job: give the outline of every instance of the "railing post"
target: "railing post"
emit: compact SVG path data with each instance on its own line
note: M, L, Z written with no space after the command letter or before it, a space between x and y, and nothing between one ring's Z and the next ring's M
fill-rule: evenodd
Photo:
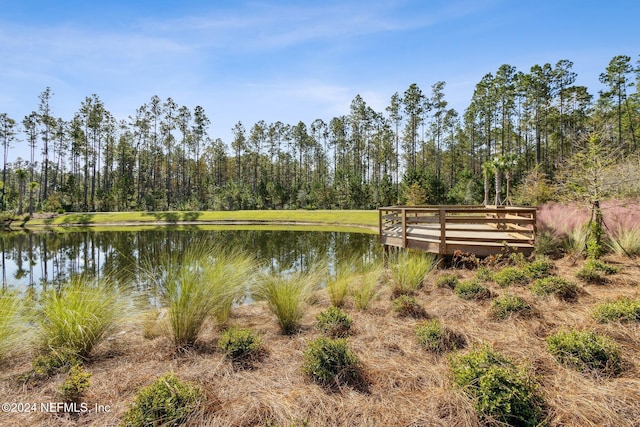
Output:
M378 209L379 213L379 239L382 244L383 241L383 212L381 208Z
M442 256L446 255L446 209L440 208L439 211L440 233L439 250L439 254L442 258Z
M405 248L407 247L407 220L406 209L402 207L402 247Z

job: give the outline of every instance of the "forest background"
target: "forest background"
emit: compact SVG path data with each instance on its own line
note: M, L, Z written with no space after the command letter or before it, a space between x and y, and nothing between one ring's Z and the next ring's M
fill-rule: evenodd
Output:
M559 199L571 177L581 173L585 152L597 145L597 160L602 162L597 178L613 184L598 196L627 198L639 196L640 168L638 153L640 130L640 62L624 55L614 56L598 78L605 88L596 95L577 84L570 59L533 66L526 72L507 64L481 77L464 112L448 107L445 81L439 81L424 89L415 84L391 95L385 111L374 111L359 94L351 102L349 114L309 123L256 122L251 124L239 122L232 128L232 140L224 141L210 135L210 119L202 106L181 106L172 99L154 96L126 118L114 117L96 93L85 98L73 117L55 117L55 91L47 86L34 103L35 111L22 118L0 113L0 143L3 147L0 209L10 215L37 212L278 209L369 209L391 204L509 204L536 205ZM10 148L22 145L29 158L9 158Z

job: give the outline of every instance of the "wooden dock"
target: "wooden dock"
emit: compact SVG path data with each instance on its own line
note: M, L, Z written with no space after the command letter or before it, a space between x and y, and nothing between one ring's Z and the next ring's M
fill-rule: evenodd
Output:
M536 234L536 208L530 207L495 206L392 206L379 208L379 234L381 243L386 246L417 249L444 256L451 256L457 251L483 256L502 253L507 250L528 255L533 252Z

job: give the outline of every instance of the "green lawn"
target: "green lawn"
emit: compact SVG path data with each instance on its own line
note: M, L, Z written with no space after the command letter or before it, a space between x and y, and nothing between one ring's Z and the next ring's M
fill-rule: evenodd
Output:
M247 211L178 211L156 212L116 212L94 213L70 213L58 215L51 218L35 218L23 223L26 228L68 226L100 226L149 225L157 223L179 224L192 223L203 225L219 222L238 222L283 224L322 225L377 228L378 222L378 212L374 210L249 210ZM19 225L16 221L13 225Z

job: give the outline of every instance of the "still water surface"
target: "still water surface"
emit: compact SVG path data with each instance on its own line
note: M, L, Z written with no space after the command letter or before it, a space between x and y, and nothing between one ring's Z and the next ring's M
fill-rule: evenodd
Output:
M195 229L191 230L164 228L144 231L90 231L55 233L33 233L13 232L0 234L0 248L2 259L2 279L4 285L24 290L30 287L36 290L68 280L73 274L103 275L114 271L123 280L134 284L143 265L156 265L162 260L175 256L193 244L209 244L241 249L253 255L260 264L276 272L305 270L321 259L326 259L331 267L335 260L355 255L374 260L382 256L376 235L360 233L313 231L235 230L213 231Z

